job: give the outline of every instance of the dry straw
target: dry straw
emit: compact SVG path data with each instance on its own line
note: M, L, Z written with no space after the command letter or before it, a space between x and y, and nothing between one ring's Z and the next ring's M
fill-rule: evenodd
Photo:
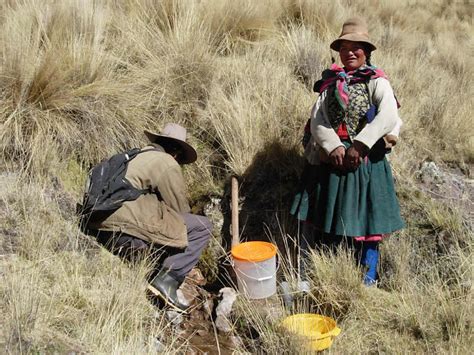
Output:
M311 293L298 303L298 311L320 311L336 317L343 331L333 346L333 352L436 352L467 353L472 347L472 230L461 208L431 200L418 190L414 173L421 161L451 162L463 168L473 163L472 111L473 41L469 2L442 0L428 2L407 0L388 1L230 0L209 1L93 0L9 0L0 2L0 143L1 299L0 342L10 352L156 353L156 338L167 326L143 297L145 265L128 268L77 231L72 196L78 198L88 166L119 150L144 144L143 128L159 131L167 121L185 124L200 155L194 170L186 172L193 200L204 200L208 194L223 194L226 178L231 174L255 177L246 184L264 179L249 173L266 162L280 172L300 169L301 159L281 159L276 153L299 149L302 130L316 97L310 86L331 60L330 41L338 36L344 18L364 14L378 48L371 61L386 71L400 101L404 125L400 142L390 156L408 228L385 243L382 252L383 279L379 289L365 289L359 284L360 273L346 251L312 255ZM246 340L246 350L258 352L263 345L270 352L290 352L299 346L279 332L277 317L260 316L249 304L237 312L236 332ZM274 197L280 213L287 213L279 191L293 189L297 183L281 177L277 186L263 186L261 196ZM176 335L165 341L165 352L180 351L182 342ZM293 282L298 279L289 261L285 277ZM271 231L279 242L288 237L272 225ZM9 175L20 182L6 184ZM271 162L254 161L262 155Z

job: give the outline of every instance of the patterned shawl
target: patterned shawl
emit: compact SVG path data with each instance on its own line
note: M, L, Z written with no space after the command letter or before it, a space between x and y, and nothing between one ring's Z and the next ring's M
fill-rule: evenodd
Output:
M316 92L321 93L328 89L335 83L335 96L340 106L346 111L349 102L348 87L349 83L353 83L362 82L381 77L388 79L382 70L372 66L365 65L353 71L345 72L345 70L336 64L332 64L331 68L326 70L322 73L322 78L315 83L313 90Z

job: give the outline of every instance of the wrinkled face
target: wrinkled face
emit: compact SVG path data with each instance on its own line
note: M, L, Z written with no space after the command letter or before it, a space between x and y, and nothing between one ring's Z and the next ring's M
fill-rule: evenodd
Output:
M356 42L344 40L341 43L339 51L340 58L347 71L351 71L357 69L366 63L366 56L364 44L360 42Z

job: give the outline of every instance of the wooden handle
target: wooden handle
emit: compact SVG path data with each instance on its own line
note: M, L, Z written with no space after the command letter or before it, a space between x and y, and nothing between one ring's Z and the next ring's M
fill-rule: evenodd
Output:
M232 247L240 243L239 236L239 217L238 194L238 182L237 178L233 176L231 179L231 202L232 224Z

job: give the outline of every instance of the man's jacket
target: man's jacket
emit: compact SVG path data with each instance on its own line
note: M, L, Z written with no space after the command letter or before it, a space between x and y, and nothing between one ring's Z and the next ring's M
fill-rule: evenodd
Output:
M126 202L117 210L102 221L90 223L88 227L99 230L121 232L134 236L148 242L184 249L187 245L187 234L186 227L180 213L189 213L190 209L186 196L186 190L181 168L174 158L168 154L157 144L151 144L141 150L156 149L141 153L129 163L125 177L137 189L149 189L150 193L143 194L136 200Z

